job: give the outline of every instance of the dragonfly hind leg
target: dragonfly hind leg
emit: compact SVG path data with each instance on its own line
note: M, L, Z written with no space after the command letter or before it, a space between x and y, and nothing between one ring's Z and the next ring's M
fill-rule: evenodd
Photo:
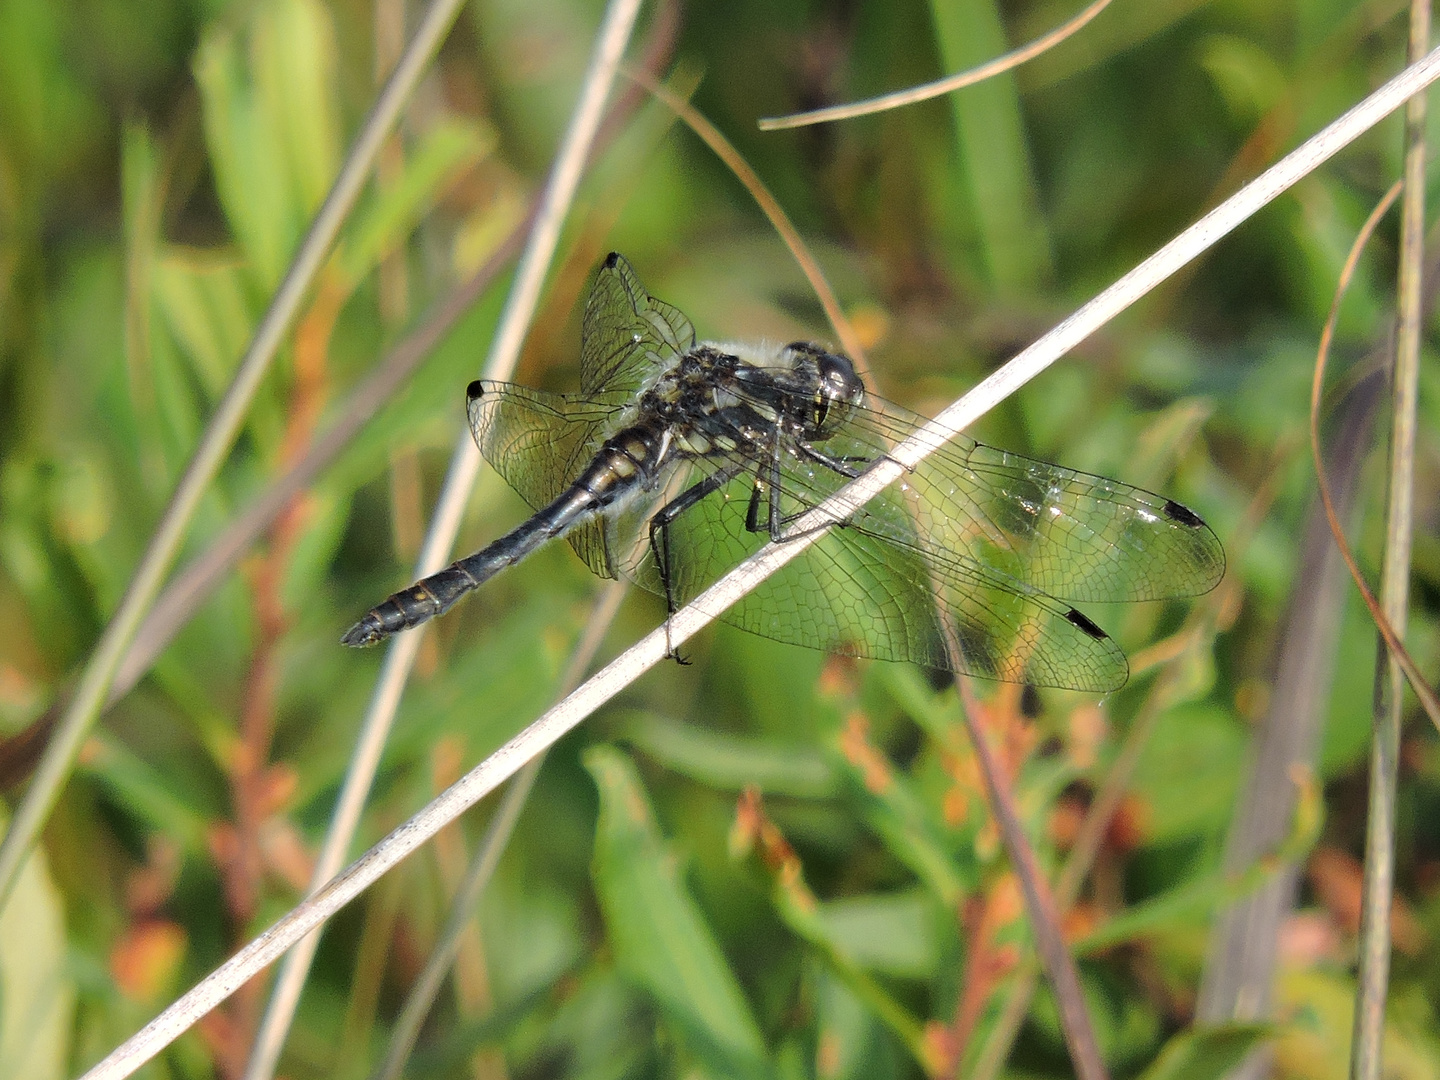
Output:
M674 590L672 555L668 528L679 516L728 483L743 471L743 466L734 465L717 471L686 490L665 505L651 517L649 525L649 542L653 558L659 574L666 605L667 656L683 666L689 663L669 640L670 620L677 609Z

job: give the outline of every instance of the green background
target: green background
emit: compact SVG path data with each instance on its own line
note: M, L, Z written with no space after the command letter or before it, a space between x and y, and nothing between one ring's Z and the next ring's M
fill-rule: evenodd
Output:
M716 627L686 646L693 665L659 667L558 746L546 767L411 1066L421 1076L922 1076L926 1047L959 1030L966 978L983 982L960 1055L969 1064L992 1027L1009 969L985 980L978 947L1020 956L1029 944L948 692L901 665L831 665L820 655ZM117 602L238 357L374 95L378 30L400 1L0 0L0 736L21 737L63 697ZM861 332L883 394L932 414L1275 159L1400 69L1405 6L1393 0L1119 0L1077 37L1007 77L903 111L808 130L761 134L756 118L892 90L988 59L1071 18L1072 0L683 4L664 73L734 142L793 218ZM382 655L339 648L343 628L408 577L508 283L508 269L274 532L244 560L93 735L0 926L0 1074L58 1078L90 1065L301 897ZM1253 1036L1191 1033L1207 938L1227 888L1217 871L1296 589L1313 589L1299 546L1315 483L1304 441L1310 367L1341 264L1360 222L1398 173L1401 128L1393 117L977 424L976 438L1171 494L1212 523L1229 550L1234 601L1186 659L1074 916L1075 936L1108 927L1107 947L1083 951L1081 974L1104 1055L1116 1075L1216 1075ZM188 537L184 561L202 552L330 420L381 354L487 256L525 213L569 115L601 9L589 0L477 0L464 10L260 394ZM517 379L537 386L573 386L582 290L607 250L624 251L652 292L685 310L705 338L834 339L802 275L737 180L658 104L640 104L583 181ZM371 843L545 708L600 585L564 545L552 545L435 624L405 697L360 838ZM1287 927L1277 982L1276 1067L1287 1077L1344 1074L1353 988L1353 896L1362 850L1374 635L1349 589L1329 675L1318 840L1302 828L1301 917ZM434 939L457 875L489 812L483 807L344 912L327 931L281 1067L287 1077L364 1077ZM1402 753L1398 894L1404 925L1393 968L1387 1065L1397 1077L1439 1077L1440 746L1416 716ZM1022 811L1049 872L1156 678L1151 674L1104 701L1049 691L1024 704L1002 695ZM1423 361L1410 642L1433 677L1440 579L1433 325ZM1343 309L1332 374L1336 400L1377 369L1393 296L1394 214L1368 253ZM257 987L179 1041L146 1076L235 1075L265 995ZM802 876L798 884L732 843L737 797L755 783ZM1215 599L1088 611L1134 656ZM1039 998L1007 1066L1017 1077L1070 1074L1052 1004ZM468 505L460 547L471 551L523 518L524 505L487 469ZM1383 528L1384 434L1362 463L1353 537L1373 572ZM612 656L664 617L654 597L629 596L601 652ZM6 776L9 805L23 792L23 766ZM666 31L648 7L640 38Z

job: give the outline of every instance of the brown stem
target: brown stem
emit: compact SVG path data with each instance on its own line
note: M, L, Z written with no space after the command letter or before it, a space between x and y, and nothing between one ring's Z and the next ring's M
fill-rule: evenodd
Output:
M280 679L279 644L290 623L280 593L285 574L308 517L302 493L294 493L274 523L268 548L246 564L255 629L255 643L245 680L240 712L239 741L231 767L233 831L219 863L228 911L239 938L243 941L258 910L265 877L263 831L275 809L269 756L274 732L276 698ZM296 327L294 353L294 382L279 456L285 464L298 458L312 439L326 397L328 349L336 320L348 293L332 276L324 277L309 311ZM247 1050L260 1020L265 979L253 979L232 999L222 1037L213 1046L221 1072L230 1077L243 1075Z
M1012 867L1020 882L1039 956L1055 994L1062 1030L1079 1080L1109 1080L1085 1006L1076 967L1061 936L1057 907L1020 820L1009 782L977 719L985 707L978 701L964 676L956 676L962 704L961 716L976 754L988 800ZM951 642L957 668L959 664L958 648Z
M1019 958L1015 945L1001 945L996 938L1019 914L1018 881L1013 873L1003 876L993 884L983 900L970 904L962 914L962 921L967 925L969 941L961 994L957 1000L955 1018L950 1030L950 1048L949 1074L952 1080L960 1080L966 1050L988 1000L999 982L1013 969Z

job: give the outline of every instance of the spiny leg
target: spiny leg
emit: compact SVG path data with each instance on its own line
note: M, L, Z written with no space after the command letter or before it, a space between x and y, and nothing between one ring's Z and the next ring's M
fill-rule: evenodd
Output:
M775 430L768 462L761 470L757 470L747 510L746 527L749 532L768 532L771 543L778 543L807 534L786 534L783 530L786 525L805 511L786 517L783 513L781 505L781 468L783 435L777 425ZM761 525L759 517L762 494L769 496L766 500L767 515L765 523Z
M772 462L769 467L770 509L768 526L772 541L777 543L802 538L831 527L842 527L849 523L847 519L793 532L783 532L784 527L799 518L811 508L806 507L788 516L782 514L780 508L780 447L777 439ZM858 455L831 456L802 440L796 439L791 442L800 455L850 480L857 479L862 472L851 467L852 463L870 465L874 459ZM750 513L747 517L747 526L752 531L759 531L757 527L759 493L766 482L757 478L756 489L752 492Z
M784 537L784 522L781 504L781 442L782 438L781 425L777 423L774 429L770 459L768 466L769 476L769 535L772 543L779 543Z
M746 530L751 533L767 532L772 542L778 542L784 537L780 532L778 447L778 435L773 447L769 466L757 469L751 491L746 514ZM760 522L762 497L768 494L764 503L767 513L765 523Z
M734 464L719 470L700 481L663 506L649 521L649 544L661 579L666 605L667 656L682 664L688 663L669 640L670 620L676 610L673 587L669 527L679 516L728 483L744 470L744 465Z
M861 475L861 471L850 467L854 464L871 465L876 459L866 457L862 455L850 455L834 456L826 454L812 445L801 440L796 440L795 445L801 455L851 480L856 479Z
M746 531L752 533L769 532L769 523L760 524L759 517L762 495L766 487L766 481L757 473L752 487L746 515Z

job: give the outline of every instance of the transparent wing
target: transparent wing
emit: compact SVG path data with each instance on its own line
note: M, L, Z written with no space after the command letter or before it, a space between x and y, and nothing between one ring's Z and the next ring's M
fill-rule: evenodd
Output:
M1142 489L991 448L960 436L926 459L722 617L763 636L838 652L951 667L936 612L941 610L961 641L963 670L978 676L1103 692L1122 686L1128 670L1119 647L1068 602L1134 601L1198 594L1212 589L1224 573L1224 551L1210 528L1184 507ZM814 444L812 456L800 447L782 445L779 502L782 519L788 522L849 482L843 471L860 471L914 431L921 419L884 402L879 409L857 408L835 434ZM744 473L684 514L671 527L673 598L683 603L768 540L768 531L747 532L746 519L760 461L730 458ZM620 570L650 590L663 592L652 552ZM713 459L696 469L695 476L720 466ZM768 522L768 499L759 520Z
M695 332L689 320L675 308L651 297L640 283L626 259L612 252L599 270L586 303L582 324L581 365L581 393L588 396L613 393L633 395L653 372L671 366L695 345Z
M1183 507L1140 489L991 448L961 437L942 448L725 613L722 619L761 636L828 651L951 668L937 611L942 611L961 644L961 669L976 676L1105 693L1124 685L1128 667L1117 645L1066 602L1136 600L1201 593L1216 584L1224 569L1223 551L1210 529ZM506 384L482 383L471 389L470 424L486 460L537 510L556 498L589 463L631 398L620 392L588 397L551 394ZM668 487L671 498L718 469L737 467L740 475L678 517L670 527L672 599L682 605L768 541L768 530L750 532L746 521L761 459L731 455L684 463ZM887 403L883 410L857 409L840 431L815 445L815 458L792 446L782 447L779 513L787 522L838 490L849 479L818 457L858 471L912 432L919 418ZM575 529L567 537L588 566L603 577L623 575L650 591L665 595L653 550L641 538L661 498L657 491ZM760 522L768 521L768 497L760 508Z
M904 539L849 525L831 530L719 618L761 636L841 654L920 663L940 669L953 669L936 612L943 609L961 644L960 670L979 677L1109 693L1126 682L1127 661L1115 643L1065 604L976 563L927 550L913 531ZM768 532L747 532L746 521L754 474L741 475L679 516L670 528L672 597L680 605L768 541ZM805 468L793 460L787 469L780 510L787 518L808 508L831 481L820 472L797 484ZM664 593L654 553L647 547L620 568L623 574L651 592ZM709 461L691 477L696 481L715 464Z
M1032 589L1072 602L1128 602L1203 594L1222 578L1226 562L1220 541L1198 516L1176 502L1136 487L1001 450L958 436L927 458L901 480L909 491L903 503L892 498L873 501L856 516L856 523L907 544L918 521L920 547L935 560L954 552ZM819 446L830 455L874 459L908 436L923 419L888 402L875 409L858 408L850 422ZM843 478L810 480L816 495L834 488Z
M564 493L594 457L630 400L627 395L574 396L550 393L503 382L477 381L468 390L468 416L472 433L483 457L535 511L542 509ZM601 523L592 519L566 534L574 549L594 572L607 578L616 576Z

